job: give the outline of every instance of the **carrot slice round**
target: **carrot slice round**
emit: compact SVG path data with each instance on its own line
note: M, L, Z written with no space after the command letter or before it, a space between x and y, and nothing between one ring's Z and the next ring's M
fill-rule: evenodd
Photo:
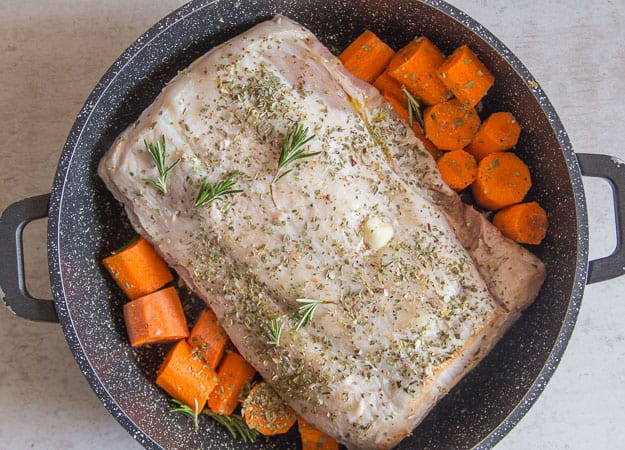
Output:
M490 115L482 124L476 135L472 141L465 149L470 153L479 161L484 157L490 153L508 150L515 146L520 136L521 128L512 114L508 112L497 112Z
M477 164L474 157L464 150L457 150L446 152L436 161L442 178L448 186L457 191L461 191L473 183L477 175Z
M480 207L490 210L497 210L521 202L529 190L532 184L529 168L521 159L511 152L496 152L488 155L479 162L477 177L471 187L474 199Z
M264 435L273 435L286 433L293 426L297 419L295 412L287 405L283 402L274 390L268 383L261 381L253 387L243 403L243 415L247 424L251 428L255 429Z
M480 120L478 115L474 108L466 108L457 99L453 99L446 102L431 106L425 110L424 115L425 136L440 150L457 150L462 149L469 144L479 129L480 124Z

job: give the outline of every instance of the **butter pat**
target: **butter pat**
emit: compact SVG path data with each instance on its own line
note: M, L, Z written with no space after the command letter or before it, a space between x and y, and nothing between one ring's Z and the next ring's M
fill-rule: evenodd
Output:
M391 240L394 231L391 225L382 218L378 216L372 216L366 222L364 228L364 241L367 246L373 250L376 251L383 247Z

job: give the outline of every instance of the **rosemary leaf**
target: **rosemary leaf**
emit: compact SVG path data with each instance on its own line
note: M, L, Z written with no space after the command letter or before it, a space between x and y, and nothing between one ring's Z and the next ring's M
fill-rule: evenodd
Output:
M308 135L308 128L303 128L305 127L299 122L293 127L288 128L282 145L281 152L278 163L278 172L290 164L298 160L315 156L322 152L315 152L305 153L305 145L309 143L316 135Z
M299 320L295 328L298 332L302 327L306 327L312 320L315 312L317 308L320 304L326 303L326 301L313 299L303 298L297 298L296 302L304 304L296 310L295 317Z
M235 184L234 177L240 173L239 171L235 171L223 180L217 183L210 183L206 177L201 186L193 207L198 208L211 203L216 200L220 200L227 195L243 192L241 189L232 189Z
M294 170L293 168L285 171L275 178L275 181L272 183L276 183L277 182L285 176Z
M194 425L194 429L197 430L199 429L198 415L199 415L198 407L198 403L197 399L194 399L195 410L192 410L189 406L182 402L176 399L171 398L173 399L170 400L178 406L169 410L172 413L178 413L189 417L193 419Z
M269 324L269 332L271 340L266 343L272 345L279 345L280 339L282 333L282 329L284 324L281 318L277 317L272 319Z
M144 143L154 162L158 172L159 176L157 179L151 179L145 178L143 181L156 187L161 193L166 194L167 192L167 185L169 174L174 167L180 162L180 158L167 167L166 162L166 142L165 137L163 134L160 140L155 143L149 143L144 139Z
M305 128L301 123L297 122L293 127L288 127L283 141L279 158L277 170L269 186L272 202L276 205L273 195L273 185L279 181L295 169L293 168L283 169L299 160L316 156L322 152L310 152L306 153L305 147L315 136L314 134L310 135L307 127Z
M250 428L240 414L232 414L228 416L218 414L206 409L204 413L226 428L235 439L240 437L245 442L253 442L258 435L258 431Z
M409 115L409 123L412 128L414 119L415 117L419 125L423 128L424 124L422 116L419 102L415 98L407 89L403 84L401 88L406 96L407 100L407 107Z

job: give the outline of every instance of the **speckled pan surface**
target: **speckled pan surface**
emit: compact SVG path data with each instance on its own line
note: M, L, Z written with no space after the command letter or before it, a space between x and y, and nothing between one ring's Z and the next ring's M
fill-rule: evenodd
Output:
M546 263L550 273L540 296L485 360L445 397L412 436L400 444L400 449L492 447L518 422L543 389L558 363L573 328L585 284L588 240L586 210L578 164L559 119L541 90L521 63L489 32L453 7L439 1L333 1L201 1L191 2L157 24L121 55L95 88L78 117L63 150L52 191L49 218L49 256L52 287L59 318L77 362L99 398L119 422L142 444L149 448L300 448L296 433L247 445L231 439L227 432L204 417L197 433L185 418L168 413L168 398L151 382L166 348L130 349L126 337L120 308L124 299L97 262L134 235L120 207L97 178L96 165L115 137L149 105L170 78L207 50L276 13L283 13L310 28L336 54L366 27L374 31L396 49L416 35L427 35L447 53L462 43L469 44L495 74L497 82L484 103L484 113L505 109L514 113L524 130L518 147L520 156L533 167L534 186L528 196L541 202L550 215L551 228L547 241L535 250Z

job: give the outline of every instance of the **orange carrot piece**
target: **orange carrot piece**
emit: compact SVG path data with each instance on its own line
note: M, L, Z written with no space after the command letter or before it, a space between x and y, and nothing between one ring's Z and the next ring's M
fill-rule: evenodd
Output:
M186 338L189 333L182 305L176 289L172 286L125 303L123 307L123 314L131 346L135 347L147 344L170 342Z
M475 107L484 96L493 84L495 80L493 76L470 48L466 45L462 45L453 52L438 69L441 80L464 105L469 108Z
M224 357L218 371L219 382L211 394L208 401L208 405L214 413L228 416L233 413L239 401L240 396L244 387L253 380L256 370L239 354L235 352L227 352Z
M496 152L488 155L479 162L477 178L471 187L474 199L480 207L490 210L497 210L521 202L531 187L531 179L528 166L512 152Z
M466 150L474 156L479 161L489 153L508 150L515 146L519 138L521 129L514 116L508 112L497 112L492 114L484 121L471 143L467 146Z
M434 159L438 158L442 152L438 149L434 145L430 140L426 138L423 130L420 126L416 121L416 119L413 119L413 124L412 128L414 133ZM393 97L388 97L385 95L385 99L392 105L395 111L404 121L409 126L409 113L406 106L400 103Z
M477 164L474 157L470 154L463 150L456 150L445 153L436 161L443 180L448 186L457 191L461 191L470 185L475 179L477 175Z
M408 60L410 56L414 52L418 45L417 39L413 39L407 44L399 50L398 50L390 61L385 71L390 73Z
M419 132L415 131L415 134L420 141L421 141L425 148L435 160L441 157L445 152L437 148L425 135L424 131L419 127Z
M139 237L124 248L112 255L103 259L103 263L105 267L120 287L131 300L152 293L174 279L172 274L165 262L148 241L143 238Z
M194 357L191 348L185 340L179 340L172 348L157 372L156 384L173 397L194 409L196 399L198 404L198 412L203 409L210 394L217 384L217 375L213 369L207 365L200 359Z
M390 97L396 101L401 104L406 104L407 99L405 94L401 88L401 84L400 84L388 74L388 71L384 71L381 75L377 77L373 84L373 86L377 88L384 97L388 99Z
M385 95L384 94L384 98L392 105L394 110L407 125L410 125L409 120L409 114L406 102L401 102L393 97ZM414 117L412 127L416 135L417 131L422 134L422 130Z
M469 144L479 129L480 124L480 120L478 115L474 108L465 108L457 99L453 99L446 102L431 106L426 109L423 116L425 129L425 135L438 149L451 151L462 149Z
M379 75L383 72L388 63L394 55L394 51L371 31L365 30L362 34L347 47L339 56L339 58L345 67L355 76L367 82L371 83Z
M250 428L255 429L262 434L266 436L286 433L293 426L297 419L295 412L287 405L282 400L271 386L263 380L252 387L248 395L243 403L243 417Z
M298 426L302 444L302 450L338 450L339 447L337 441L313 427L300 417L297 418Z
M405 85L408 91L420 99L424 104L429 105L445 102L450 96L449 90L441 80L438 74L438 69L445 60L443 53L428 39L424 37L419 37L397 52L390 65L389 75L399 83Z
M209 366L216 368L220 361L224 353L229 340L227 335L224 330L219 324L217 317L211 309L205 309L200 315L187 341L199 354Z
M545 210L536 202L529 202L513 205L505 208L497 212L493 218L493 224L506 236L520 243L538 245L545 238L548 226L548 219Z

